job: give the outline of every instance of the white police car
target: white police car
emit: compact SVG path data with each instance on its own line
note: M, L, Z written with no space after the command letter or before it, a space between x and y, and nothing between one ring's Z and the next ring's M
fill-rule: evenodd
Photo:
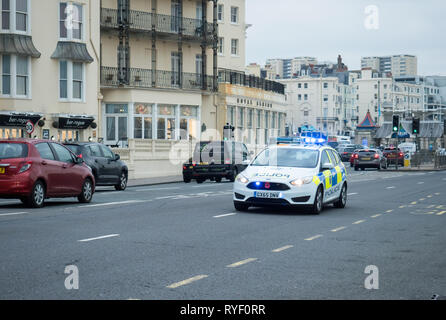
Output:
M309 206L313 214L319 214L325 204L333 203L335 207L344 208L347 201L347 179L346 170L337 152L329 146L283 145L267 147L256 157L244 171L237 176L233 189L233 197L235 209L242 212L250 207L258 207L276 205L281 206Z

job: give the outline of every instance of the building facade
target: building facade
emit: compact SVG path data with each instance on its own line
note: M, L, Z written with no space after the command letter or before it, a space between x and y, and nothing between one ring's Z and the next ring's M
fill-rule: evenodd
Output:
M392 55L394 56L371 57L365 57L361 58L361 68L371 68L380 72L385 73L391 73L394 77L407 76L412 76L418 74L417 65L417 57L412 55Z
M97 126L100 106L99 77L100 44L99 25L100 8L99 2L83 0L69 1L49 0L45 1L29 0L4 0L1 4L0 57L1 76L0 81L0 138L19 137L31 137L53 139L58 141L94 139L97 135Z

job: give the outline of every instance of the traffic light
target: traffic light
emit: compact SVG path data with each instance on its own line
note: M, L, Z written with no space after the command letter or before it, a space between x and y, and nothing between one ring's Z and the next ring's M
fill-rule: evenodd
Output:
M412 133L415 134L419 134L420 132L420 119L416 118L415 117L412 121Z
M393 115L393 120L392 131L394 132L398 132L399 130L399 116L397 115Z

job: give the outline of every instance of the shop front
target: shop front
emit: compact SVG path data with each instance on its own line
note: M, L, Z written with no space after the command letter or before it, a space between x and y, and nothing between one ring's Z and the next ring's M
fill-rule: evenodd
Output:
M43 120L39 120L42 118L42 114L34 113L24 113L6 112L4 113L0 113L0 139L17 138L29 138L35 136L36 127L43 124Z
M200 107L193 105L184 105L145 103L133 102L135 103L104 103L103 108L102 120L103 126L101 139L107 145L123 147L128 147L128 139L169 140L189 140L198 138L200 134Z
M78 115L53 115L53 121L52 125L53 129L50 139L60 141L85 141L90 140L95 138L95 130L97 125L94 121L94 116Z

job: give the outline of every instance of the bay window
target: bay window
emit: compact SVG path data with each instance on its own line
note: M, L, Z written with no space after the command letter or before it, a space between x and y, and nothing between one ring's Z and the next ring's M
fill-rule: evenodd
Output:
M30 0L2 0L1 3L2 21L1 26L2 30L8 31L12 33L26 34L30 34L30 25L29 16Z
M60 71L59 74L59 97L61 100L74 101L84 101L84 64L80 62L75 62L66 60L62 60L58 62Z
M1 71L2 75L1 80L2 81L1 88L2 88L1 95L10 97L29 98L30 94L30 57L11 55L1 55Z
M83 41L83 29L84 25L83 18L83 8L81 4L70 2L61 2L59 5L59 37L61 40L72 41Z

